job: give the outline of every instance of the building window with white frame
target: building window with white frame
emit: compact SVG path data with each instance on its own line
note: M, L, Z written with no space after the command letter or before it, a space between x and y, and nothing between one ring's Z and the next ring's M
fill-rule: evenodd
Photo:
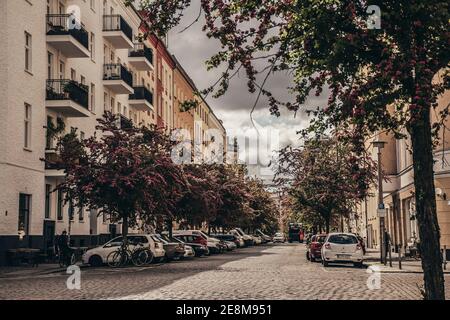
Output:
M25 70L29 72L33 71L32 70L32 35L27 32L25 32Z
M90 50L91 58L94 62L95 60L95 34L91 32L90 37Z
M91 112L95 112L95 84L91 83L90 94L90 108Z
M24 108L24 147L28 149L31 148L31 124L32 118L31 109L31 105L25 103Z

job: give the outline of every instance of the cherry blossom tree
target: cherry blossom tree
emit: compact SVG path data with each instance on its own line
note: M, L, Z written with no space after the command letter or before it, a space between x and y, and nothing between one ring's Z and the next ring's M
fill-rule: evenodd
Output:
M139 227L143 225L153 225L158 217L172 218L175 212L175 207L179 199L185 191L186 185L181 167L173 163L171 157L172 142L169 137L155 127L136 127L132 123L119 125L117 117L110 113L105 113L104 118L98 119L97 134L87 139L80 140L75 129L59 141L57 149L60 155L59 166L65 170L66 178L57 188L64 192L67 200L79 207L85 206L94 209L98 209L98 214L107 215L112 222L122 222L122 235L126 237L129 227Z

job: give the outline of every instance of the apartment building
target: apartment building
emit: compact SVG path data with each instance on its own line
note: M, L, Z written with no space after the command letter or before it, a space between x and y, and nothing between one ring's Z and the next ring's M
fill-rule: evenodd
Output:
M179 127L194 131L194 111L185 114L175 111L174 107L180 100L192 97L193 86L189 77L178 62L177 85L178 95L174 93L175 58L169 53L166 43L152 34L142 41L138 35L149 29L144 16L133 7L126 7L122 0L1 0L0 5L0 38L2 45L0 52L0 92L2 96L0 123L0 239L0 264L5 262L6 251L11 248L29 247L47 250L53 247L55 235L65 230L70 232L72 246L88 246L103 242L120 232L121 226L110 222L106 216L101 216L87 208L75 208L69 204L64 204L64 195L53 190L65 177L63 170L53 165L46 164L43 159L56 159L55 142L57 137L76 128L80 137L88 137L94 134L97 120L107 110L118 115L123 126L131 122L138 125L157 125L171 129Z
M393 244L393 250L398 251L399 246L405 247L414 238L419 238L417 221L415 215L414 174L410 139L397 140L391 134L381 133L376 136L374 140L386 142L381 152L381 160L383 171L387 176L388 181L383 182L383 196L386 209L385 225ZM438 145L434 151L435 162L434 166L437 210L438 220L441 233L441 247L446 246L448 256L450 249L450 132L450 120L447 120L446 125L439 134ZM373 189L375 196L368 199L360 205L357 211L359 216L358 229L362 236L367 237L368 246L372 248L379 248L380 240L379 218L377 212L378 203L377 190ZM436 116L443 108L447 107L450 101L450 92L446 91L439 99L436 111L432 111L432 121L436 121ZM377 148L372 148L373 159L377 160ZM440 72L435 76L435 81L440 81Z

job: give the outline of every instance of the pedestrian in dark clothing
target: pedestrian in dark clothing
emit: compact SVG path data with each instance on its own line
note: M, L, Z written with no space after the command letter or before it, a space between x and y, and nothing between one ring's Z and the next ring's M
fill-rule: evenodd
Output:
M68 242L69 242L69 239L66 231L64 230L60 236L59 235L56 241L58 249L58 253L60 257L61 261L65 262L66 264L70 264L68 260L70 255L70 250Z

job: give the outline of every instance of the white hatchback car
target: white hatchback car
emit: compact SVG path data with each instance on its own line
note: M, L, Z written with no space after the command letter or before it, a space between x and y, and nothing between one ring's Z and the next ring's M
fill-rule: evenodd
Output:
M348 233L329 233L322 247L321 252L322 262L324 266L328 266L329 262L344 263L352 263L358 267L363 267L363 251L361 246L356 236L352 234Z
M107 258L110 253L118 249L118 247L122 244L123 238L122 236L119 236L98 247L88 250L83 254L82 258L83 264L88 264L92 266L100 266L103 264L107 263ZM130 247L133 247L132 243L140 243L149 248L152 253L154 258L161 258L165 256L165 252L163 248L163 245L159 239L153 237L152 235L143 234L141 235L128 235L127 238L130 244Z

